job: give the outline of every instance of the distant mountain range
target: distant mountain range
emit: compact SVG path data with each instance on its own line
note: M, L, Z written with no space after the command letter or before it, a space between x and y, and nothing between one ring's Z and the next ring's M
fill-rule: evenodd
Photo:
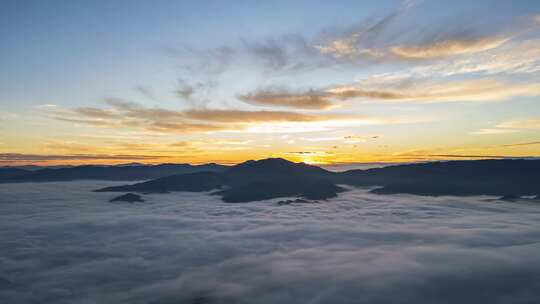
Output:
M136 181L153 179L178 174L183 174L206 171L211 172L221 172L229 167L216 164L193 165L187 164L163 164L155 165L127 164L125 165L108 166L100 165L91 165L56 168L47 168L27 170L19 168L7 167L0 168L0 183L27 182L69 181L78 180L100 180L123 181Z
M355 170L343 172L338 182L358 186L372 186L376 185L383 186L372 191L376 193L389 194L405 193L423 195L515 195L536 195L540 193L540 160L508 159L499 160L482 160L437 162L391 166L382 168L363 170Z
M87 179L127 181L148 180L140 183L105 188L96 190L100 192L120 192L161 193L173 191L188 191L195 192L216 190L212 193L221 196L225 202L243 202L282 197L297 196L315 200L332 198L345 189L340 185L376 187L371 192L382 194L391 194L404 193L435 196L442 195L459 195L535 196L540 194L540 160L523 160L513 159L434 162L428 163L399 165L363 170L353 170L342 172L331 172L316 166L300 163L295 163L279 158L272 158L256 161L248 161L231 167L214 164L195 166L184 164L143 165L137 164L126 166L86 166L30 171L14 168L0 168L0 182L51 181L62 181Z

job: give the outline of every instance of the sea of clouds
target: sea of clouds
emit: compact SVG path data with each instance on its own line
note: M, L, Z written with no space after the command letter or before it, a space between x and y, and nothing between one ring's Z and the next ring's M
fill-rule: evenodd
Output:
M408 195L374 195L363 189L355 189L327 202L278 206L275 200L242 204L228 204L204 193L183 193L144 195L145 203L108 203L115 193L94 193L90 190L119 183L87 181L83 182L0 184L0 303L314 303L536 303L540 297L540 203L490 201L487 197L423 197Z

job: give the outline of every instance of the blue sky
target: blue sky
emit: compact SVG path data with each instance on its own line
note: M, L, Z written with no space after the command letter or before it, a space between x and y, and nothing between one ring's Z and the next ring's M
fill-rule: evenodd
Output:
M539 138L536 127L540 111L534 85L538 83L537 56L540 1L388 1L3 1L0 13L0 102L2 109L0 153L39 154L88 153L97 154L126 153L103 140L96 140L95 145L111 147L105 150L96 147L76 148L86 144L83 134L98 133L108 136L126 136L131 131L159 137L158 143L166 146L179 142L194 142L194 138L249 142L251 147L240 154L227 151L228 146L214 146L204 150L214 150L226 161L236 161L243 157L259 158L273 153L262 146L276 147L283 154L290 150L309 150L314 153L345 161L388 159L409 150L444 150L457 152L475 149L485 154L526 155L539 153L538 147L508 151L488 151L485 147L535 141ZM123 113L130 124L103 121L114 116L109 113L102 117L78 111L85 107L120 115L123 110L106 102L111 99L122 100L144 108L174 111L274 111L274 118L281 114L288 118L271 119L267 117L248 122L231 119L215 121L191 116L189 122L205 123L200 132L164 131L162 120ZM328 140L325 146L312 146L306 138L368 137L374 133L386 142L367 147L360 157L348 147L337 155L328 149L345 144ZM260 127L250 125L247 132L229 133L245 128L247 124L299 123L298 117L291 118L291 113L316 116L310 126L293 126L286 132L281 128L271 128L276 135L267 143L258 142ZM392 89L392 94L407 86L407 92L389 102L387 98L370 94L382 86ZM395 125L397 121L407 122L407 130L414 133L420 142L397 141L403 128ZM194 152L171 150L166 156L199 161ZM290 104L315 96L333 106ZM346 99L334 91L357 85L355 98ZM78 144L69 149L53 149L58 142ZM325 120L357 120L350 125L340 122L329 126ZM437 135L447 139L450 145L428 139ZM523 50L530 52L529 58L515 58ZM224 133L223 126L215 127L214 123L234 125ZM433 94L420 93L428 82ZM440 92L448 84L456 91ZM481 64L487 68L477 71L470 68ZM396 148L384 151L379 148L390 145ZM145 149L128 152L148 154ZM490 58L503 58L495 65ZM487 96L489 92L500 92L498 96ZM99 119L102 125L86 120ZM288 138L285 145L280 137Z

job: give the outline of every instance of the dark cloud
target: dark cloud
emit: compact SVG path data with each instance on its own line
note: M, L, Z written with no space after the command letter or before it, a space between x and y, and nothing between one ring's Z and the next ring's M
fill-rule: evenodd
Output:
M202 107L210 102L210 96L213 91L218 87L218 80L195 81L191 81L182 79L178 79L178 88L175 92L180 98L184 102L193 107Z
M320 54L306 38L296 34L288 34L275 38L267 39L261 42L253 42L243 41L243 53L249 57L253 57L254 61L261 64L263 71L297 71L303 69L310 69L326 65L325 64Z
M135 87L135 90L140 93L143 97L147 98L147 99L156 101L160 99L157 97L155 92L152 87L149 87L140 85Z
M175 92L184 100L187 101L191 100L192 95L195 93L195 89L192 85L188 84L185 84L181 82L180 84L180 88Z

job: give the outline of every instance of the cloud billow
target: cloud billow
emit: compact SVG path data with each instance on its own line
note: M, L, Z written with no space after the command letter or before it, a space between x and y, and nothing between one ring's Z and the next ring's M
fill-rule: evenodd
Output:
M108 193L96 193L89 191L114 182L71 182L68 187L61 183L11 184L0 187L2 198L0 218L2 256L0 266L0 301L8 303L48 302L65 303L77 301L108 303L375 303L534 303L540 295L539 221L540 215L535 204L511 202L488 202L482 197L421 197L406 195L379 196L360 189L345 193L335 199L317 204L278 206L274 200L247 204L226 204L204 193L186 193L146 195L144 204L110 204Z

